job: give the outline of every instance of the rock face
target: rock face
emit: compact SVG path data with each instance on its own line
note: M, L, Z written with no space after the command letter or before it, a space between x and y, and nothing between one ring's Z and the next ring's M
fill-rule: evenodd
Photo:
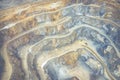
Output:
M120 4L119 0L0 0L0 80L120 80L120 14Z

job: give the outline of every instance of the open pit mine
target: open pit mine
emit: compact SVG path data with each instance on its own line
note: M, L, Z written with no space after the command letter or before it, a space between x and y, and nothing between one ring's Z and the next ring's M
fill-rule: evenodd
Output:
M120 80L120 0L0 0L0 80Z

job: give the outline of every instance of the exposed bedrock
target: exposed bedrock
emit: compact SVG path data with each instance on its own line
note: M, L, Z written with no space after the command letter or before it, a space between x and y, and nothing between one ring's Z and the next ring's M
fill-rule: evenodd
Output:
M0 80L119 80L120 78L120 14L120 4L118 0L35 0L37 1L31 0L0 0Z

